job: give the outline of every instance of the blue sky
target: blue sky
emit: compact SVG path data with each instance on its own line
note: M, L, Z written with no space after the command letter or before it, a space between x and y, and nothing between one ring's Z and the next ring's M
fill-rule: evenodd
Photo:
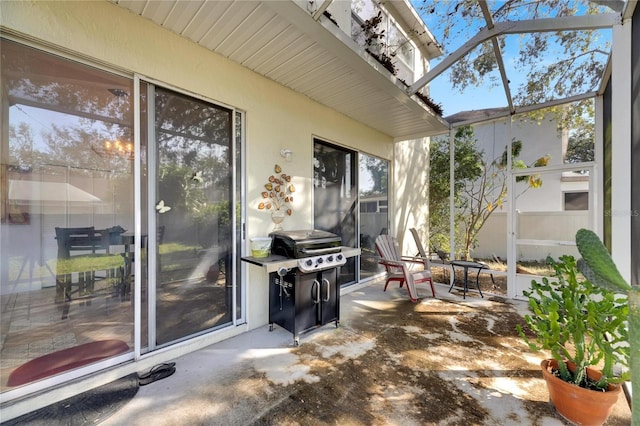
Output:
M496 70L491 73L492 82L486 82L483 86L477 87L468 86L462 94L457 89L453 89L449 79L449 72L445 72L432 81L430 85L430 96L437 103L442 105L445 117L461 111L474 110L507 106L507 100L503 89L499 72ZM520 35L510 35L505 38L506 46L502 52L512 97L516 95L519 86L526 82L526 71L519 71L517 65L521 39ZM457 30L461 36L451 39L448 45L444 46L445 54L431 61L432 68L479 31L485 24L481 18L476 20L472 23L466 20L455 18L448 23L453 35ZM422 18L438 42L443 42L443 28L439 28L437 14L421 14ZM554 62L560 57L559 45L550 43L547 63ZM602 43L608 43L611 39L610 30L599 30ZM504 2L490 0L489 5L493 10ZM410 0L418 11L424 0ZM446 6L446 2L436 3L436 5ZM518 19L523 17L514 16L509 19ZM542 67L546 63L539 63L538 66ZM602 59L606 60L603 54Z
M453 89L449 80L449 72L445 72L432 81L430 85L430 96L437 103L443 106L444 117L461 111L482 109L507 106L507 102L502 85L494 86L486 84L480 87L467 87L462 94L457 89ZM421 15L427 26L438 42L443 43L442 29L437 24L438 19L434 15L422 14ZM431 61L432 68L444 59L450 53L454 51L466 41L466 37L460 37L452 40L450 44L444 47L445 54ZM508 62L514 56L512 51L504 51L504 61ZM479 24L475 24L467 34L473 34L482 28ZM419 10L422 0L411 0L412 4ZM452 22L452 26L456 26L456 22ZM499 73L494 76L499 79ZM515 74L512 79L517 80Z

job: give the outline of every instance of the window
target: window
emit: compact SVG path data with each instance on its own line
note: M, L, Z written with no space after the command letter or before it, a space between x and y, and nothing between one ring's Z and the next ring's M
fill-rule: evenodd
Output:
M589 206L589 193L585 191L586 192L564 192L564 210L588 210Z
M358 247L356 242L358 213L357 208L357 173L356 152L315 139L314 144L314 227L318 229L328 231L341 236L343 246ZM339 285L356 283L356 258L349 258L346 264L340 270Z
M360 204L360 212L363 213L376 213L378 210L378 206L377 202L367 201L361 201Z
M373 276L385 269L376 261L377 252L375 246L375 240L378 235L385 233L389 226L388 207L388 200L389 162L380 158L361 153L359 157L359 195L361 208L360 213L359 228L361 255L360 274L361 279Z
M415 49L409 40L402 31L399 25L385 12L375 3L371 0L358 0L352 2L352 9L351 34L354 41L364 48L368 49L375 54L379 54L383 53L391 57L394 64L397 70L397 76L402 79L408 84L412 84L414 80L415 54ZM382 14L382 21L378 26L377 31L380 32L384 31L384 37L379 40L374 40L372 44L368 46L366 43L366 37L361 26L364 22L378 15L378 12Z

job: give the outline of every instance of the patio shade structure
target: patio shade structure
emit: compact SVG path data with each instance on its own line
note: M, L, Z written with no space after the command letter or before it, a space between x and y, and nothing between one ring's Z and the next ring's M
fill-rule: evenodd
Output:
M91 204L95 205L104 203L101 199L71 184L62 182L44 182L17 180L9 180L8 200L19 204L56 205L84 205Z
M487 26L430 72L426 63L443 54L442 50L407 0L373 0L399 12L395 19L411 23L418 31L410 36L425 57L425 73L421 78L405 83L389 72L349 36L349 28L342 22L334 23L324 12L341 2L329 0L302 1L292 0L199 1L109 0L96 7L104 16L93 16L88 6L78 6L76 10L10 2L3 21L8 37L40 47L50 47L56 53L68 53L71 59L86 59L89 65L97 63L113 71L113 80L121 72L127 75L126 87L133 77L131 99L140 97L140 83L171 86L224 103L240 114L250 114L249 123L256 123L256 111L261 112L262 128L270 127L267 113L277 112L277 100L260 92L263 85L286 98L289 108L279 112L283 123L295 116L294 106L301 101L322 112L312 130L331 136L333 120L347 122L334 140L349 147L350 126L359 131L351 147L387 159L395 174L391 196L404 192L399 177L404 172L397 152L403 149L411 156L413 141L426 146L426 137L444 134L465 123L453 123L436 115L418 95L435 78L480 43L488 42L493 46L507 101L506 110L498 112L506 117L539 108L592 97L610 101L616 122L613 131L613 161L629 159L631 147L630 129L637 125L631 122L631 77L623 75L631 66L632 39L630 30L620 22L631 20L636 2L627 2L621 12L588 17L572 17L544 20L498 22L491 14L492 2L477 2ZM497 41L503 34L519 34L526 31L554 31L613 27L614 48L602 81L617 79L610 95L604 95L606 83L596 90L536 105L517 105L508 86L509 74ZM36 193L16 182L12 201L25 204L66 202L90 206L101 202L100 198L73 185L63 184L51 188L50 195ZM620 211L632 211L630 200L633 187L628 168L616 165L610 187L615 187L612 203ZM614 217L615 233L613 240L614 254L623 253L627 258L631 243L629 218ZM140 334L144 314L137 296L134 309L134 336L136 354L144 348ZM8 104L47 108L39 102L19 92L8 94ZM255 86L247 84L240 90L217 79L225 73L237 80L260 80ZM88 92L99 89L105 99L124 87L112 85L111 77L98 87L87 87ZM75 392L79 386L78 382L53 389L46 396L57 399L68 389ZM23 409L30 400L15 392L16 401L11 410ZM70 112L84 118L99 120L98 110ZM152 355L159 359L189 348L185 346ZM149 30L149 36L135 41L133 28ZM85 33L96 36L77 43L71 42L71 36ZM118 126L143 127L117 118L111 123ZM154 227L153 203L143 209ZM142 262L138 262L136 276L139 291L142 274ZM108 372L134 371L129 363ZM164 47L178 55L184 62L163 54ZM298 133L300 141L312 133L308 127ZM395 199L397 224L403 201ZM226 86L231 86L240 93L217 92ZM64 105L53 105L49 110L65 113ZM134 181L134 194L142 193L140 181ZM632 268L628 258L622 266L625 273ZM197 344L220 338L206 335ZM67 82L85 81L66 74ZM184 84L189 77L199 80L197 84ZM253 142L260 126L251 127ZM428 162L418 164L422 171L428 170ZM240 194L241 202L249 201L245 194ZM101 372L97 380L104 380L107 374ZM312 218L312 208L307 208L307 217ZM142 362L150 362L151 357L143 357ZM276 142L268 147L277 151ZM128 55L126 49L140 53ZM141 155L136 155L135 160L141 163ZM410 142L393 146L392 142Z
M186 2L172 0L161 2L145 2L113 1L118 5L235 62L335 110L393 137L397 141L447 132L448 124L415 96L406 92L407 85L394 76L323 14L332 1L310 2L311 14L292 1L249 1L227 2ZM424 24L403 1L393 1L386 5L397 9L419 29L416 42L431 57L441 55L441 51Z

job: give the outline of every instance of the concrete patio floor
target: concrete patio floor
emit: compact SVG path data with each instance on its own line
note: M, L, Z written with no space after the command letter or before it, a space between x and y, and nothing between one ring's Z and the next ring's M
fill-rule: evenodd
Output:
M338 330L331 324L302 335L298 347L293 346L291 333L276 326L271 333L266 326L176 359L176 374L142 387L131 401L101 424L110 426L131 425L307 425L314 424L369 425L479 424L488 425L567 425L548 402L548 394L538 366L543 354L532 354L512 328L526 311L526 303L487 296L483 299L473 293L464 300L461 295L447 292L448 286L436 285L437 298L425 297L417 304L410 303L404 289L393 288L383 293L381 281L343 294L341 301L341 321ZM630 411L622 395L606 425L630 425ZM421 295L430 295L423 286Z

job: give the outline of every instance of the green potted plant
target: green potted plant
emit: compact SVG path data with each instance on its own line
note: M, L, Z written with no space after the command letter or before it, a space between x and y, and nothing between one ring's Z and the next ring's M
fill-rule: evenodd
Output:
M629 310L628 322L630 355L629 366L631 376L632 394L632 406L637 409L632 409L632 425L640 425L640 411L637 407L640 407L640 282L630 286L621 275L603 243L594 232L586 229L580 229L576 234L576 244L583 259L578 264L579 269L590 281L599 286L613 291L626 293Z
M552 358L541 361L541 368L549 391L550 399L559 414L575 424L602 424L609 415L621 391L619 383L628 379L628 372L614 376L614 365L628 365L629 353L627 328L628 306L624 297L606 289L595 285L580 274L574 256L564 255L557 261L547 258L555 272L551 279L544 277L541 282L532 281L532 289L523 293L528 297L531 313L525 316L528 332L518 325L518 332L532 350L548 350Z

